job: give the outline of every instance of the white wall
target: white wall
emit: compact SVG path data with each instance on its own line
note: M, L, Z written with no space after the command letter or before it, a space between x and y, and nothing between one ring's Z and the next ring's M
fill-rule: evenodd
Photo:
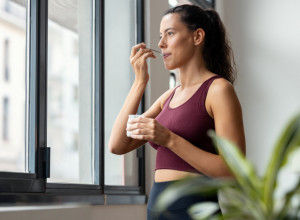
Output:
M299 97L300 91L300 66L299 62L300 52L300 1L296 0L267 0L263 1L257 0L246 1L234 0L217 0L217 9L220 13L222 17L230 37L236 60L239 74L236 89L243 108L246 138L247 140L247 156L256 166L261 174L264 171L274 144L277 138L287 121L291 116L300 111L300 101Z

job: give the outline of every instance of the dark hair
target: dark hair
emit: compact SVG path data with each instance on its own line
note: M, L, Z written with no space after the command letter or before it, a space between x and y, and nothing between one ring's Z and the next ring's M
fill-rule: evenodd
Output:
M203 56L206 66L208 70L223 77L233 84L235 80L236 76L236 67L232 51L229 40L228 40L224 26L218 14L215 10L211 9L204 9L198 6L192 5L181 5L176 7L171 8L163 14L166 15L172 13L178 13L182 22L186 25L189 30L194 31L199 28L203 29L205 33L205 37L203 49Z

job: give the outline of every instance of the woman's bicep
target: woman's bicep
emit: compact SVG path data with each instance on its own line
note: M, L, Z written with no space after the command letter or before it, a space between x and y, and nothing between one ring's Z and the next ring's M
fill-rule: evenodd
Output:
M214 117L216 134L229 140L233 142L245 153L246 149L245 142L244 127L243 123L242 110L240 103L232 85L226 82L220 81L213 86L212 87L210 96L210 107Z

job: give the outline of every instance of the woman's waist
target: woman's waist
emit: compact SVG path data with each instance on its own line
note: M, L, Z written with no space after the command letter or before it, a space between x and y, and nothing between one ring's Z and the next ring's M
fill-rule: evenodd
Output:
M174 181L182 179L189 177L195 177L200 176L203 174L193 172L177 170L169 169L157 169L155 172L155 182L161 182Z

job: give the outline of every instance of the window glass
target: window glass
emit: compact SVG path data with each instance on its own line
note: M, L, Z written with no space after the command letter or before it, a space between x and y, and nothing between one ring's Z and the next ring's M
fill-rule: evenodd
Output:
M4 0L0 0L0 171L21 172L26 172L25 158L26 150L26 115L27 101L26 84L27 82L26 77L26 27L27 1L25 0L16 1Z
M113 124L124 102L134 80L134 74L129 59L131 48L136 42L136 8L135 1L129 0L124 0L120 1L114 0L106 0L105 3L105 185L117 185L138 186L138 160L136 151L131 152L121 156L110 153L108 149L108 142Z
M175 88L176 84L176 77L175 73L171 72L170 71L169 85L169 89Z
M90 184L94 184L94 122L94 108L93 93L94 89L93 58L93 2L85 0L72 1L64 0L48 0L48 92L47 96L48 100L47 107L47 144L51 149L51 171L50 182L78 183Z

